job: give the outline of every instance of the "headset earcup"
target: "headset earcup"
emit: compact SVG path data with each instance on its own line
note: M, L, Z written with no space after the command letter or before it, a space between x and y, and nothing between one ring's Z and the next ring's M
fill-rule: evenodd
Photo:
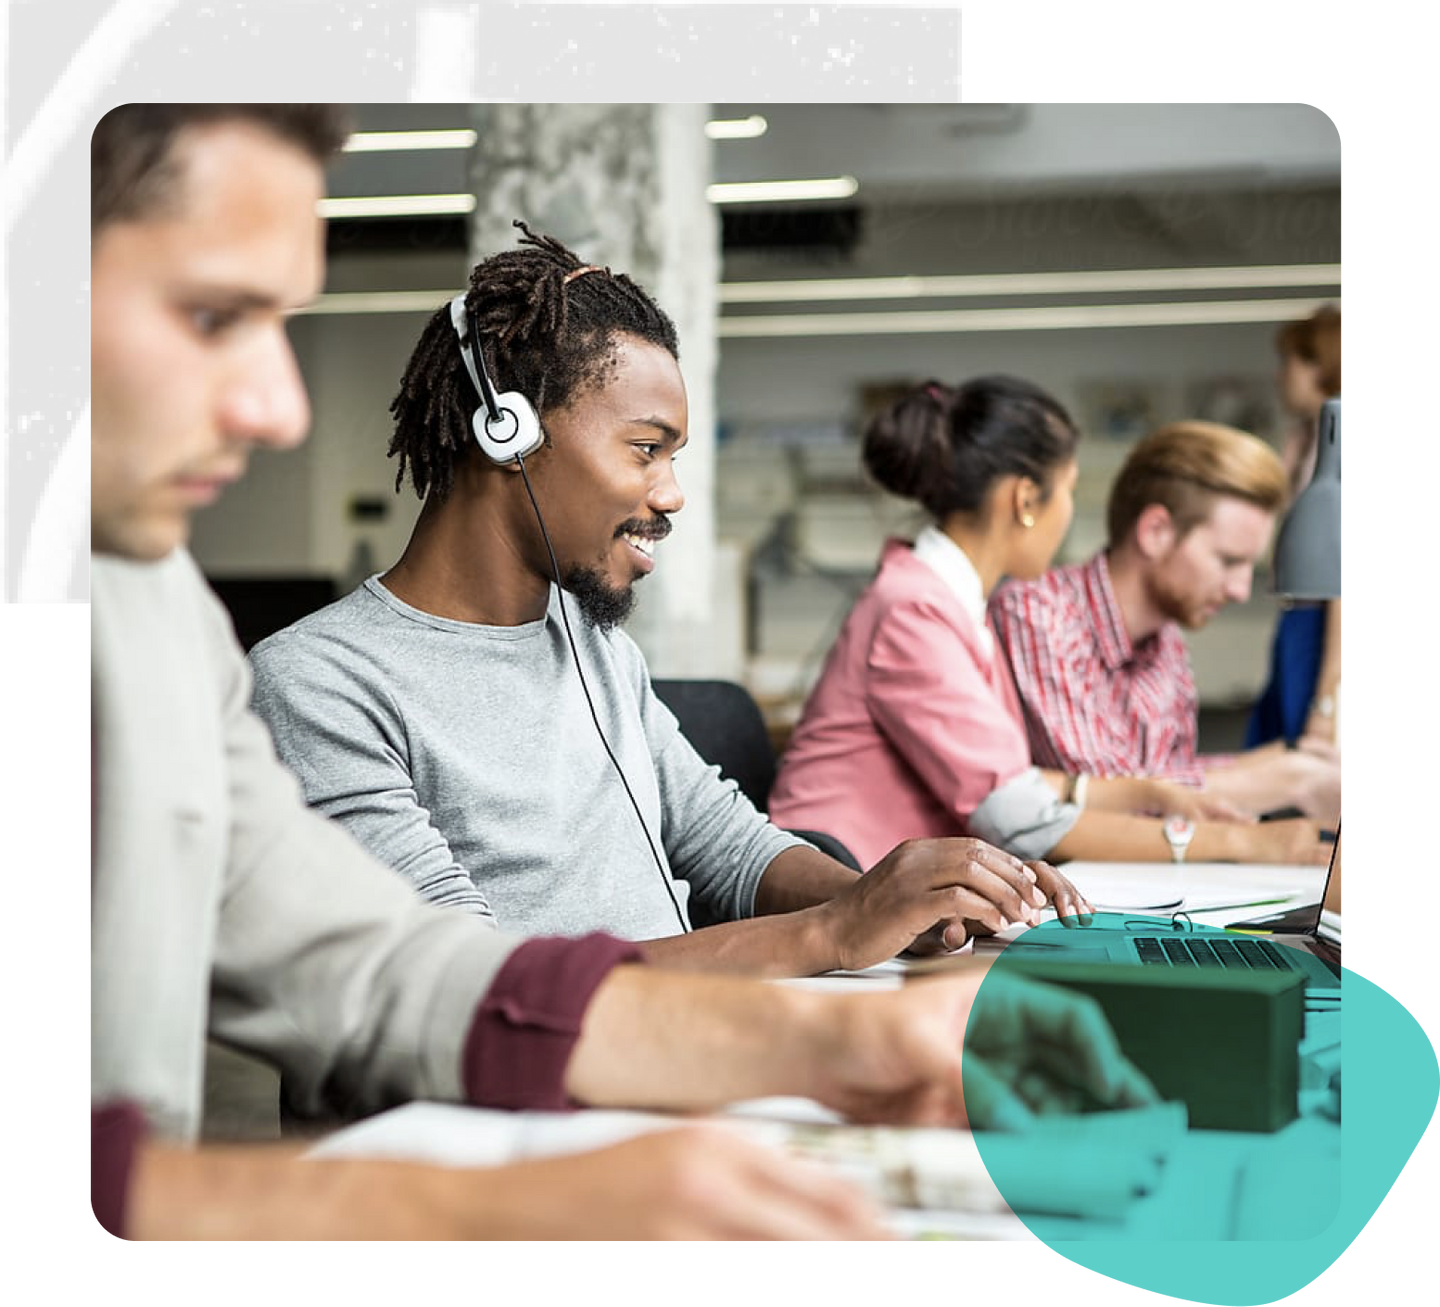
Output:
M537 414L527 399L518 392L502 392L495 397L500 412L498 419L488 421L484 405L475 411L471 424L477 442L486 455L494 462L504 464L528 455L543 443L543 434Z

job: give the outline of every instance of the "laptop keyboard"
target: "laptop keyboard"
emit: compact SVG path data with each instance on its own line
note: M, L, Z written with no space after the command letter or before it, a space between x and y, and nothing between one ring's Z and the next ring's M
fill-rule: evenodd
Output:
M1252 970L1291 970L1294 964L1285 956L1288 950L1263 940L1198 937L1140 937L1134 941L1139 958L1144 964L1185 967L1190 966L1233 968Z

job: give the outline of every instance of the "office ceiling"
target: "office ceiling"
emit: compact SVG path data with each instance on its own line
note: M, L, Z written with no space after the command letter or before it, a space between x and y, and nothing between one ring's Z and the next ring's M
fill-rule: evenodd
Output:
M1012 195L1113 188L1279 186L1339 184L1340 146L1335 128L1319 110L1303 105L971 105L758 104L712 106L715 117L765 116L769 130L756 139L716 141L712 146L716 181L786 179L847 174L859 181L859 197L916 200L1005 192ZM348 155L331 176L336 193L436 193L464 188L464 156L450 150L398 154ZM357 125L365 131L470 126L470 105L404 104L354 106Z
M1306 105L730 104L709 107L716 119L763 115L769 128L756 139L696 141L712 155L715 181L788 180L849 175L859 184L853 198L840 201L721 207L726 280L773 277L822 264L871 275L1090 268L1332 263L1339 261L1339 139L1328 117ZM450 194L469 190L464 150L346 154L331 168L331 195ZM332 224L331 252L465 248L465 219ZM473 127L473 106L461 104L355 105L356 127L370 131Z

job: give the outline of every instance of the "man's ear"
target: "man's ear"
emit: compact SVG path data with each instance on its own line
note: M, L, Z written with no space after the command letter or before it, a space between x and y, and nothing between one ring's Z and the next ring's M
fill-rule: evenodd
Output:
M519 460L514 459L501 463L497 463L486 455L477 442L472 441L472 447L478 464L518 476L522 470ZM537 463L544 463L546 453L554 448L551 439L542 424L541 430L542 439L540 444L523 456L526 470L533 470Z
M1151 560L1162 558L1177 544L1177 535L1174 521L1168 509L1163 504L1151 503L1143 509L1136 521L1134 532L1137 546L1142 556Z
M525 470L534 470L537 464L543 466L554 452L554 444L548 429L541 419L540 424L541 442L528 453L524 455ZM513 460L500 465L503 469L515 474L520 474L521 466L519 460Z

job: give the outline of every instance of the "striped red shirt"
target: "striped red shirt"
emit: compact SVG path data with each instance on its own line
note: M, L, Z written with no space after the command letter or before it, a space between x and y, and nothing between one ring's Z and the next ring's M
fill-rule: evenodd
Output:
M1203 767L1197 755L1198 698L1185 641L1176 623L1168 622L1155 634L1134 645L1125 629L1103 551L1089 562L1053 569L1034 581L1009 581L995 589L988 610L1000 646L1009 661L1023 709L1033 759L1039 767L1100 776L1155 776L1191 784L1203 784Z

